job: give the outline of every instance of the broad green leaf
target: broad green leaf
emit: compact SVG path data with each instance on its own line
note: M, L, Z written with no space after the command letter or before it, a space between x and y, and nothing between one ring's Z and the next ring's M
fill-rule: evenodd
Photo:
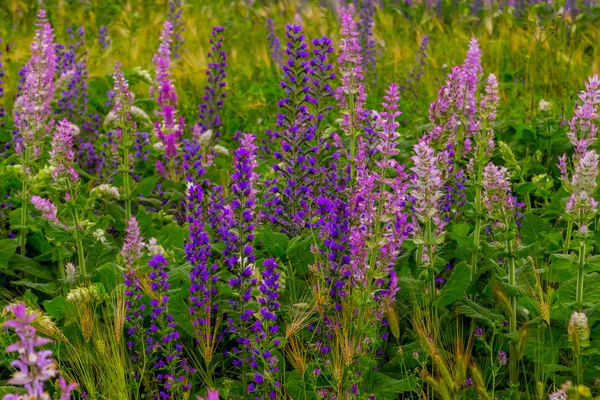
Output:
M284 255L289 241L287 235L278 232L274 232L269 226L265 226L256 236L256 241L262 244L267 252L272 256L279 258Z
M401 380L397 380L375 370L370 370L367 374L364 381L364 385L368 390L369 394L374 395L379 400L392 400L397 399L399 394L405 392L414 390L416 387L416 383L414 377L409 377Z
M47 314L56 321L60 320L63 318L66 307L66 300L62 296L58 296L51 300L47 300L43 302L44 308Z
M462 262L454 267L453 273L440 292L437 302L438 306L445 307L453 303L464 296L470 284L470 275L471 267L464 262Z
M292 264L297 274L304 275L308 272L308 268L311 263L314 262L314 256L311 251L310 247L314 240L310 237L305 238L295 237L289 241L286 252L288 258Z
M551 231L552 227L550 223L538 216L533 214L527 214L524 218L521 228L521 235L522 241L524 245L528 245L544 239L546 233L548 233Z
M467 298L462 298L456 308L457 313L477 320L485 324L490 327L497 325L502 322L504 318L500 315L492 313L485 308Z
M18 246L16 239L4 239L0 241L0 270L6 270L9 265L9 260L15 253Z

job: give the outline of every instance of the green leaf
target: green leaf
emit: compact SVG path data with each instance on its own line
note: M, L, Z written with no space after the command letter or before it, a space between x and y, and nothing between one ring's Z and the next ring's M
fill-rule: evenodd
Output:
M32 282L28 280L19 280L12 283L14 284L24 286L53 296L56 292L56 285L53 283L40 283Z
M289 241L286 252L288 258L291 262L297 274L304 275L308 272L308 268L311 263L314 262L314 256L311 251L310 246L314 243L311 237L304 238L298 237L294 237Z
M58 296L51 300L47 300L43 302L44 308L47 314L56 321L60 320L63 318L66 307L66 300L62 296Z
M158 242L166 249L183 249L184 247L185 238L187 234L187 230L184 228L175 224L169 224L162 228L160 232L160 237Z
M438 306L445 307L453 303L464 296L470 284L470 277L471 267L464 261L454 267L454 271L449 279L443 287L437 300Z
M14 270L22 271L28 276L32 276L48 281L53 280L52 274L49 272L48 268L44 267L37 262L27 257L23 256L19 254L13 254L9 261L9 267Z
M189 312L189 308L184 299L181 289L175 289L172 294L169 298L168 304L169 310L177 324L179 328L183 329L190 337L195 337L195 333L192 324L191 320L191 316Z
M9 260L15 253L18 246L16 239L4 239L0 241L0 270L6 270L9 265Z
M524 217L521 229L521 233L522 243L525 245L533 244L537 241L541 242L544 238L546 233L550 232L552 228L551 224L540 217L536 215L532 214L528 214Z
M288 374L285 387L293 399L300 399L313 400L317 399L317 398L313 390L305 391L306 386L310 388L297 371L294 370Z
M503 317L497 314L492 313L485 308L467 298L463 298L457 306L456 311L457 313L477 320L485 324L490 327L497 325L503 320Z
M595 306L600 302L600 274L593 274L591 275L585 275L583 283L583 303L588 305ZM575 303L576 299L576 285L577 279L574 278L566 282L562 283L558 291L559 298L561 303Z
M141 194L146 197L150 197L152 195L152 191L156 186L156 184L159 179L159 175L153 175L143 179L143 180L136 184L135 188L132 192L132 198L137 197Z
M414 377L409 377L401 380L397 380L377 371L371 370L366 375L364 384L368 389L370 394L374 395L379 400L393 400L398 398L398 394L405 392L414 390L416 387L416 383Z
M273 231L271 227L265 226L256 236L256 241L263 244L267 252L272 256L279 258L285 254L286 249L288 245L289 239L285 234Z

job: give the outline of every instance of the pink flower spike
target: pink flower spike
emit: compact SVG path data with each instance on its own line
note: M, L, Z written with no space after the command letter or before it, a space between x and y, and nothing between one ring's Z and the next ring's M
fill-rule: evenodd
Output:
M51 222L57 221L57 208L50 200L42 198L38 196L32 196L31 201L35 209L42 212L42 217Z

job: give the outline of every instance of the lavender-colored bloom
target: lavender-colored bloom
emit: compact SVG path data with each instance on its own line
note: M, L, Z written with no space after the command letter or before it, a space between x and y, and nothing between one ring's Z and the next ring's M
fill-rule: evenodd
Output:
M15 103L14 112L15 127L18 131L19 135L17 140L16 149L18 155L23 158L26 163L40 156L41 141L52 129L54 122L52 118L51 102L54 97L55 89L54 75L57 67L57 61L54 46L54 32L47 20L45 10L40 10L38 14L37 30L30 48L32 53L31 57L25 68L24 82L20 87L21 92ZM25 169L30 166L24 165Z
M357 131L362 125L360 122L364 117L364 108L366 99L366 95L363 84L364 77L363 62L361 52L360 42L358 38L357 25L354 19L354 7L351 5L341 10L342 16L342 35L343 35L340 54L338 58L338 63L340 67L340 75L342 84L335 90L335 97L341 109L347 109L349 106L348 97L353 97L354 109L344 113L342 123L342 129L348 136Z
M487 212L494 229L505 230L510 227L505 224L514 217L516 205L516 198L511 195L511 186L510 175L506 167L497 166L490 162L484 167L482 184L483 188L483 205Z
M52 147L50 153L50 165L54 167L51 173L54 180L57 181L63 177L69 180L73 183L78 181L79 177L78 174L73 167L74 158L73 143L73 136L75 131L74 127L66 118L58 123L57 127L52 140Z
M38 316L32 313L28 314L24 302L11 307L10 311L14 314L15 319L6 321L4 326L14 329L20 340L6 347L6 352L18 352L19 357L10 364L17 370L8 383L14 385L23 385L27 391L26 398L37 399L50 399L50 395L44 391L44 384L57 375L56 365L50 357L52 354L52 350L36 350L37 347L51 343L51 340L37 335L36 330L31 324ZM61 391L61 400L69 400L72 391L76 385L66 385L61 377L58 383ZM23 397L16 395L6 395L3 399L19 399Z
M150 89L151 95L156 97L159 109L154 112L161 118L155 122L155 129L160 140L162 141L164 153L164 158L169 170L164 178L174 178L175 174L175 158L179 155L177 151L179 140L183 134L183 128L185 124L183 117L177 117L177 96L175 87L171 78L170 68L171 64L171 50L170 45L173 38L173 26L168 19L164 24L160 39L161 43L157 52L152 59L156 70L155 85Z
M209 59L208 68L206 72L208 79L208 83L205 87L205 95L202 97L203 103L200 104L200 113L198 116L200 120L195 127L194 135L197 137L209 130L212 130L212 138L210 144L214 143L221 135L221 128L223 124L222 113L226 96L224 89L226 85L225 79L226 75L225 69L227 65L226 53L223 49L224 33L224 27L214 26L210 40L211 48L207 55Z
M474 337L478 338L476 339L481 339L483 336L483 330L479 327L475 329L474 333Z
M51 222L57 221L57 209L55 205L50 200L42 198L38 196L32 196L31 201L35 209L42 212L42 217Z
M569 129L567 132L567 136L572 144L575 148L574 160L578 159L596 139L596 134L598 130L595 120L599 118L600 112L598 108L600 103L600 80L597 75L593 75L585 84L585 90L581 91L578 97L583 103L575 107L574 114L569 123Z
M182 0L169 0L168 20L172 26L174 35L173 40L170 44L170 49L171 53L175 58L179 58L181 54L180 53L184 44L183 33L185 31L184 24L182 20Z
M117 61L114 66L114 75L113 73L114 82L112 94L112 108L111 112L114 113L115 117L121 124L125 121L129 121L131 117L130 115L134 97L129 88L129 84L125 78L124 74L121 67L121 64Z
M464 77L466 89L465 113L467 116L471 116L475 114L477 110L476 97L476 93L480 77L483 73L483 69L481 63L481 57L482 53L477 39L473 37L470 41L463 69L465 73Z
M267 18L267 39L270 53L272 61L278 66L283 66L283 56L281 48L281 42L278 36L276 35L274 26L272 18Z
M359 34L360 44L362 55L362 67L365 74L369 77L372 82L376 83L376 66L377 46L373 37L373 33L375 8L375 2L372 0L354 0L354 7L359 10L360 21L357 26Z
M497 357L500 367L506 365L507 361L507 356L505 352L501 351L499 351Z
M135 217L131 217L126 228L126 236L124 240L124 244L120 254L123 258L128 268L130 268L140 260L143 254L144 244L137 221Z
M102 26L99 28L98 35L98 41L100 44L102 48L107 48L110 44L110 40L109 36L108 29L106 26Z
M410 192L413 199L413 210L416 220L413 225L414 226L413 235L428 246L432 246L443 237L446 223L442 217L439 203L443 195L443 191L444 183L439 165L443 161L422 139L413 147L415 155L411 157L414 165L411 169L413 173L411 179L412 192ZM428 251L423 251L422 260L417 261L429 263L435 261L430 259L428 253L434 251L434 248L427 248ZM427 226L430 232L424 231Z

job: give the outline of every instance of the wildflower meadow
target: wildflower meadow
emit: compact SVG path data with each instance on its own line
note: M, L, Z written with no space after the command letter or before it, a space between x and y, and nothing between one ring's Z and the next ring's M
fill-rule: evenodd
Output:
M5 0L0 5L0 397L5 400L282 399L313 400L600 399L600 239L598 130L600 126L600 4L590 0Z

